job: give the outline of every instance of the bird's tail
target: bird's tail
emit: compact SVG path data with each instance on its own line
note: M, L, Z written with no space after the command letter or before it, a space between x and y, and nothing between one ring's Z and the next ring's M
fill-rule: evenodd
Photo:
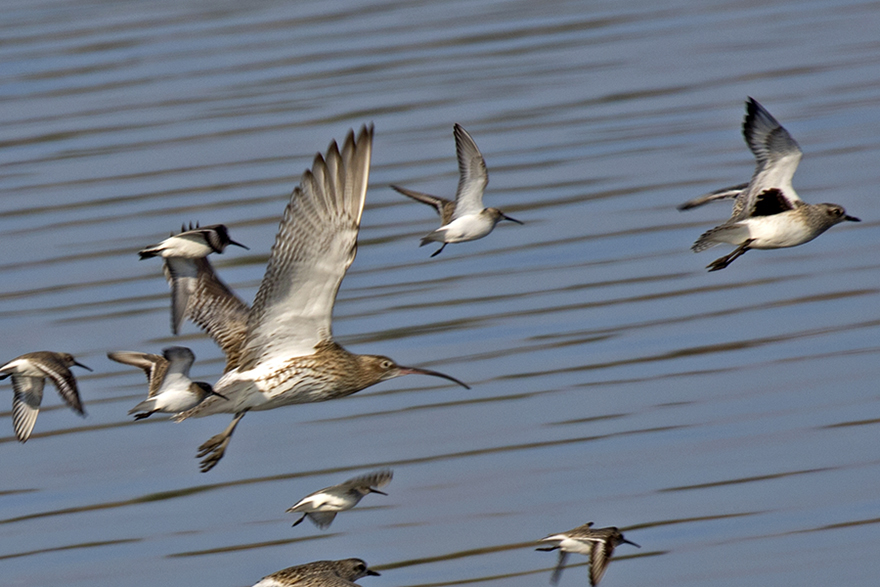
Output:
M726 243L735 245L739 245L749 237L748 229L738 223L731 223L721 225L704 232L691 247L692 251L696 252L700 252L719 244Z

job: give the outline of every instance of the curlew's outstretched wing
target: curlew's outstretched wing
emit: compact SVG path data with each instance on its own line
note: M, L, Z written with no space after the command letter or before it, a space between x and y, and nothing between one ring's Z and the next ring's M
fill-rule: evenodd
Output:
M456 205L453 219L472 214L476 214L483 210L482 195L488 183L488 174L484 159L478 147L467 131L457 123L453 126L460 177L455 200Z
M333 306L340 283L356 255L357 238L367 189L374 127L363 126L356 140L351 130L340 151L335 142L331 143L325 156L316 155L311 169L304 172L299 186L294 189L284 213L272 250L270 260L248 320L247 333L239 368L250 368L258 362L278 357L292 357L312 354L317 344L330 339L332 335L331 323Z

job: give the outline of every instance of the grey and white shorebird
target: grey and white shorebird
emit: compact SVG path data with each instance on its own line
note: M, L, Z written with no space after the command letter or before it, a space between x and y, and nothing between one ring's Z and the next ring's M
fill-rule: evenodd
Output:
M286 568L265 577L252 587L360 587L355 581L366 576L381 576L378 572L371 570L362 559L353 558L334 561L319 561Z
M21 355L0 367L0 380L11 376L14 393L13 402L13 425L18 440L23 443L27 441L33 430L40 409L46 377L52 381L65 403L78 414L86 416L80 399L76 380L69 368L75 365L91 371L89 367L77 362L71 354L46 351L39 351Z
M305 497L286 511L293 513L302 513L302 515L292 526L296 526L308 517L318 528L325 529L329 527L339 512L353 508L365 496L370 493L376 493L382 495L388 495L377 489L387 485L391 481L393 474L391 470L386 469L373 472L350 479L342 483L319 490Z
M173 346L164 349L162 355L131 351L107 352L108 358L117 362L140 368L146 373L148 384L148 398L134 406L128 413L135 416L135 420L144 419L157 412L176 414L194 407L211 395L218 395L208 383L190 380L189 373L195 357L188 347Z
M566 532L551 535L544 538L540 542L558 542L553 546L536 549L542 551L548 551L559 550L559 558L550 580L551 584L556 585L560 579L568 554L574 553L590 556L590 584L594 587L598 584L604 575L615 548L618 544L626 543L640 548L640 545L626 539L617 527L592 528L594 523L590 522Z
M206 257L212 253L221 253L231 244L248 250L246 246L231 239L226 225L218 224L201 227L191 225L181 227L181 232L153 245L139 251L140 260L158 256L164 258L164 270L169 280L172 292L172 309L171 326L173 335L178 333L185 318L188 301L196 286L198 270L198 260Z
M222 413L235 414L229 427L200 446L201 471L210 471L223 456L238 423L249 410L267 410L286 405L324 401L347 396L382 381L409 374L420 374L443 378L469 389L463 382L439 372L403 366L384 356L352 354L334 341L332 334L332 312L339 287L356 254L358 233L366 194L371 156L373 127L363 127L356 139L350 130L341 150L332 141L325 156L317 155L310 170L306 170L290 197L271 252L269 263L252 308L243 303L215 276L208 259L200 259L200 268L188 316L203 327L222 348L227 356L226 371L213 389L228 400L214 395L174 418L178 420Z
M746 114L743 125L743 135L757 162L756 169L749 183L721 189L696 198L678 206L681 211L724 199L735 199L732 215L728 221L702 234L692 247L693 252L699 252L721 243L736 245L733 252L712 262L707 268L711 271L723 269L750 249L771 249L793 247L810 241L834 225L844 221L859 222L858 218L847 215L843 207L836 204L805 204L792 187L792 179L802 155L799 145L769 112L750 96L746 104Z
M402 194L435 208L441 218L441 226L421 239L420 247L436 241L443 244L431 257L440 254L447 244L475 240L487 236L499 221L505 220L520 224L524 223L505 214L497 208L484 208L482 201L483 194L488 182L488 174L484 158L470 134L460 125L456 123L453 128L460 176L455 201L453 201L393 185L391 187Z

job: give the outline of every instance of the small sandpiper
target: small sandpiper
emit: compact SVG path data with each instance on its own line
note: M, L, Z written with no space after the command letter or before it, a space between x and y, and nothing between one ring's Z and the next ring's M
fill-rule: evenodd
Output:
M296 526L308 517L318 528L325 529L329 527L335 518L338 512L353 508L367 493L387 494L377 489L386 485L392 480L392 470L385 469L350 479L342 483L322 489L307 496L285 511L303 514L292 526Z
M189 227L182 225L180 233L171 236L163 241L139 251L140 260L157 256L164 258L164 270L169 279L172 291L172 311L171 326L173 334L177 335L186 315L188 300L196 286L198 267L197 260L202 259L213 253L221 253L231 244L248 250L248 247L231 239L226 226L221 224L211 225L202 227L190 224Z
M20 442L25 443L30 436L39 412L46 377L51 379L65 403L78 414L86 416L80 399L76 380L69 368L75 365L91 371L90 368L78 362L68 353L61 353L46 351L39 351L22 355L0 367L0 380L11 376L14 391L13 406L13 422L16 435Z
M289 198L271 253L269 263L252 308L248 308L217 279L206 259L202 259L197 284L213 284L193 290L190 306L200 308L197 320L227 354L226 371L213 389L227 399L213 395L195 407L175 416L176 421L226 412L236 414L227 429L203 443L198 452L203 473L211 469L222 458L238 423L249 410L267 410L286 405L324 401L347 396L377 383L407 374L420 374L443 378L469 389L467 385L444 373L399 365L385 356L351 354L332 339L332 313L337 291L356 254L358 232L366 194L370 166L373 128L362 127L357 139L350 130L341 151L333 141L325 156L317 155L311 170L307 170Z
M843 207L835 204L805 204L792 187L791 181L802 155L801 148L773 116L750 96L746 104L746 114L743 125L743 135L758 164L750 182L714 191L679 205L680 210L690 209L712 201L735 198L732 216L728 221L702 234L692 247L693 252L700 252L722 242L738 246L733 252L712 262L707 268L711 271L723 269L750 249L771 249L797 246L813 239L834 225L844 221L859 222L858 218L847 215Z
M318 561L297 566L289 567L266 576L252 587L361 587L353 582L366 576L381 576L378 572L369 569L364 561L360 559L353 558L335 561Z
M117 362L137 367L145 371L148 382L148 399L134 406L128 413L138 420L146 418L156 412L171 413L179 413L194 407L210 395L218 395L206 382L192 381L189 376L190 369L196 357L189 348L177 346L165 348L162 356L153 354L131 351L107 352L108 358Z
M558 582L567 558L568 553L584 554L590 556L590 584L594 587L599 583L603 576L616 546L622 543L626 543L640 548L639 545L624 538L623 534L615 527L611 527L592 529L594 523L590 522L566 532L552 535L543 538L540 542L559 542L555 546L536 549L542 551L559 550L558 563L551 576L550 582L555 586Z
M475 240L487 236L499 221L506 220L520 224L523 222L506 215L496 208L484 208L482 201L483 194L488 182L488 174L484 159L474 140L462 126L457 123L453 126L460 177L455 202L393 185L391 187L402 194L435 208L441 218L441 227L421 239L420 247L435 241L444 244L430 256L433 257L441 253L447 244Z

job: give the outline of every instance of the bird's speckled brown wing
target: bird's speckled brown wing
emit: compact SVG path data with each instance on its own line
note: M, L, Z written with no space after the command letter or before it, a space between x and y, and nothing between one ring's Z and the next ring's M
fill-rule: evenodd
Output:
M278 356L293 357L313 354L317 344L330 340L332 311L339 285L355 257L358 232L366 194L371 156L373 130L372 126L362 128L356 140L350 130L341 151L333 141L325 156L317 155L311 169L303 174L300 184L293 192L286 208L273 247L269 263L249 317L246 339L239 367L243 369Z

